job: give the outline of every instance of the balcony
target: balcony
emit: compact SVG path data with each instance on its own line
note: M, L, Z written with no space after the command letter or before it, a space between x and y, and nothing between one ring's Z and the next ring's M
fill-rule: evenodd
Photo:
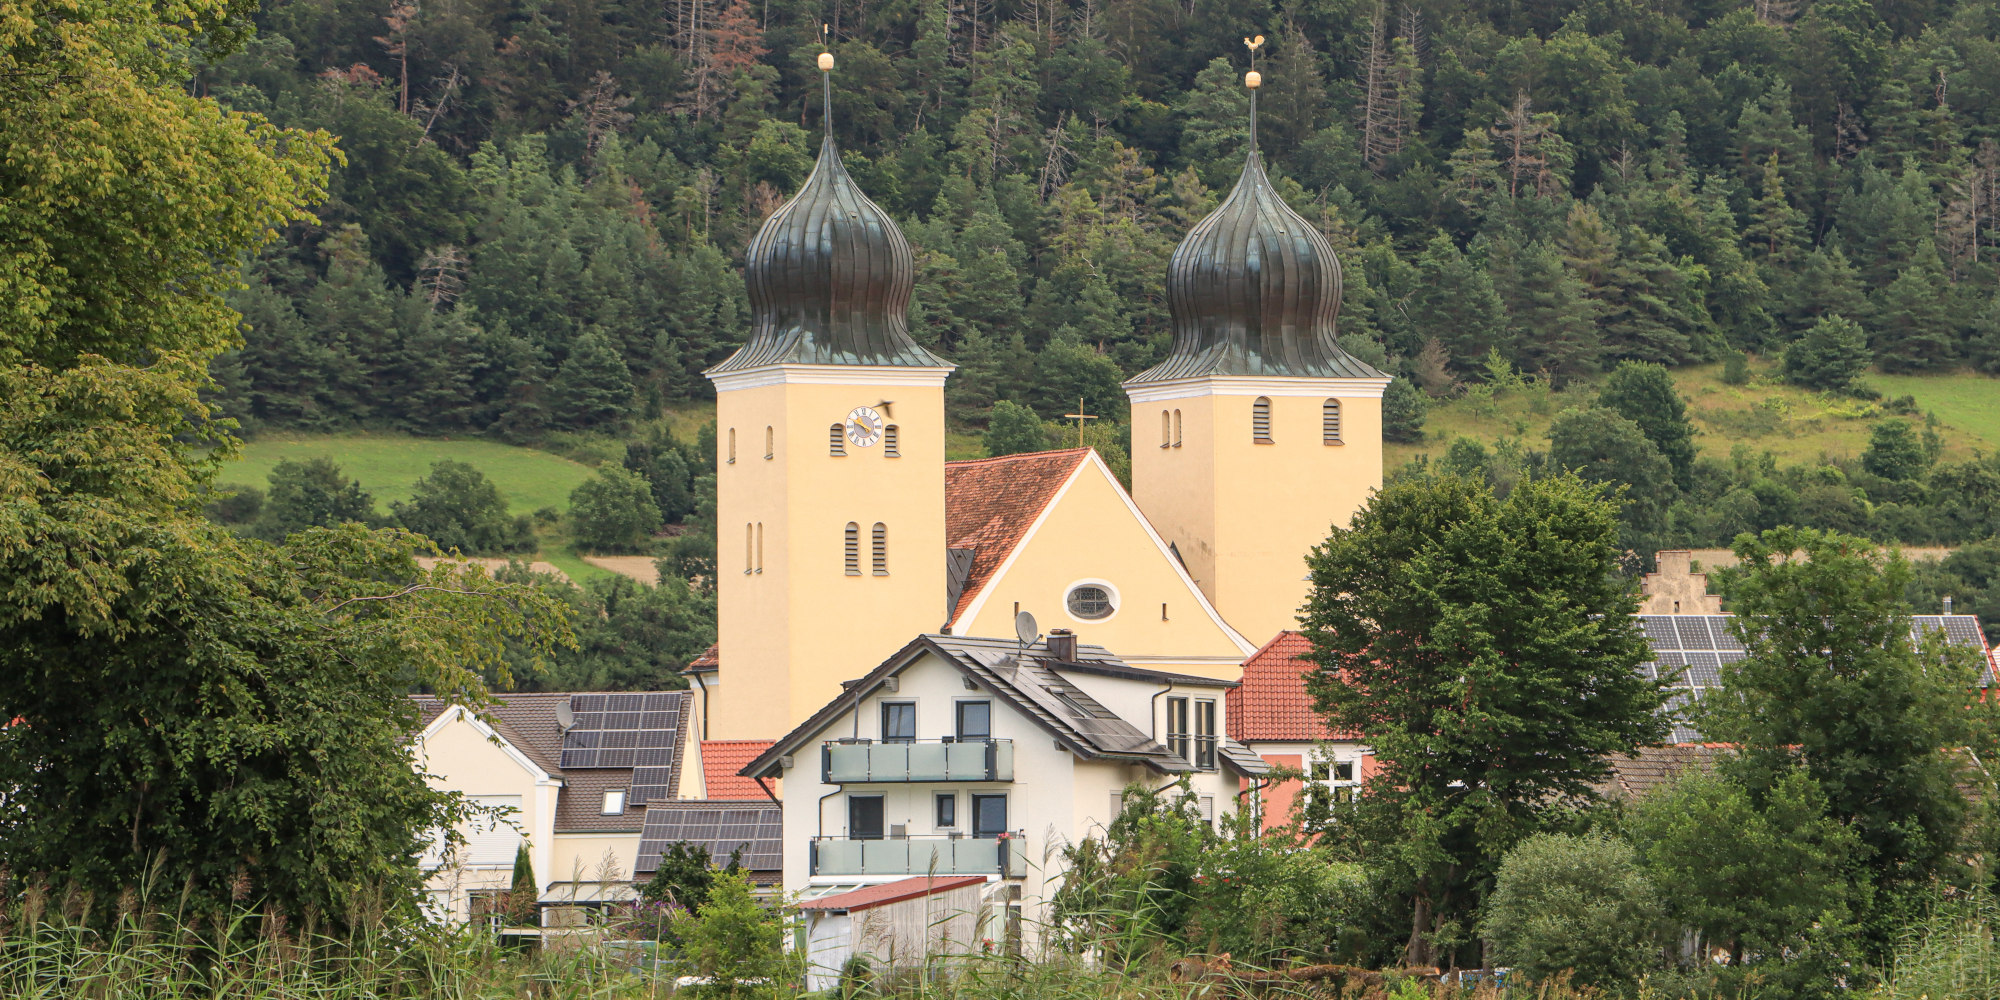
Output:
M884 782L979 782L1012 781L1014 777L1014 748L1010 740L894 742L873 742L862 740L845 740L823 743L822 762L823 782L830 784Z
M811 875L824 876L998 875L1004 877L1026 876L1027 860L1023 834L1018 832L991 839L928 837L877 839L854 839L842 837L816 837L811 844Z

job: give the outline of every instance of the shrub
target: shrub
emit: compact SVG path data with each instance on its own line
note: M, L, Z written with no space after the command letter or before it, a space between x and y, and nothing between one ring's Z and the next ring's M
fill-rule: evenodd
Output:
M643 548L651 535L663 522L647 480L627 469L607 463L599 468L597 476L578 486L570 496L570 513L577 545L586 550L602 552L633 552Z
M1738 386L1747 384L1750 379L1747 356L1743 351L1733 350L1726 354L1721 379L1725 385Z
M1640 870L1635 850L1628 843L1600 835L1543 834L1528 839L1504 856L1481 925L1481 934L1493 943L1496 961L1514 966L1531 979L1548 979L1570 971L1580 985L1608 985L1631 979L1654 963L1659 951L1654 939L1661 920L1661 905L1654 885Z
M696 913L684 913L677 918L672 929L683 945L682 953L692 972L712 980L707 990L728 997L776 994L774 986L795 976L799 955L787 953L783 947L784 915L759 903L748 880L739 874L725 871L716 875L707 903Z

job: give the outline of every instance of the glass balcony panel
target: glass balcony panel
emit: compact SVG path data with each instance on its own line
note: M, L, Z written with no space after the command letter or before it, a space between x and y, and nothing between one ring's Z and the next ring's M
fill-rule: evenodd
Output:
M953 777L947 759L953 745L938 743L926 744L914 744L906 746L908 779L914 781L928 781L949 780ZM982 761L980 772L984 770Z
M825 749L827 756L827 770L830 781L835 783L862 782L869 780L869 745L853 744L826 744Z
M1026 874L1026 853L1022 837L1016 833L1006 840L925 838L870 840L853 840L842 838L823 838L815 841L813 874L836 876L882 876L994 874L1018 877Z
M847 743L831 742L823 744L823 764L827 780L832 783L971 781L1013 781L1014 748L1010 740L986 742Z

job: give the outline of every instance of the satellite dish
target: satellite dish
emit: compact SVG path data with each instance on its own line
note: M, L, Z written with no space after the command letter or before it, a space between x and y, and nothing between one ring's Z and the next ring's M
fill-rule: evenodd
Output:
M557 704L554 710L555 718L559 730L565 733L575 725L575 716L570 702L566 700Z
M1032 645L1039 637L1038 625L1033 615L1025 610L1015 614L1015 627L1018 640L1023 646Z

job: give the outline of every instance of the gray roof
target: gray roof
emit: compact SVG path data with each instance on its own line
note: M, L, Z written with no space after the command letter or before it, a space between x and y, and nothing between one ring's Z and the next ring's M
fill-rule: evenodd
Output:
M1193 766L1062 676L1064 671L1088 672L1139 680L1224 687L1228 682L1128 666L1100 646L1079 643L1073 661L1053 660L1044 641L1027 647L1025 656L1016 640L940 635L919 636L848 689L738 772L746 776L767 777L777 773L779 759L811 741L846 710L928 651L965 672L973 681L1043 727L1080 759L1130 760L1173 775L1194 770ZM1239 772L1264 774L1263 762L1241 746L1225 741L1221 757Z
M675 729L673 738L659 741L671 745L650 753L644 763L667 768L662 784L670 796L677 793L681 763L679 725L687 717L690 695L686 690L663 692L527 692L495 694L493 704L474 711L502 738L552 776L562 779L554 821L554 832L637 833L643 828L645 804L631 800L634 767L561 767L565 745L587 740L575 731L567 738L555 719L558 706L571 705L573 714L583 715L585 705L598 706L608 697L645 698ZM440 699L418 696L419 726L426 725L451 706ZM625 809L610 816L601 813L605 791L627 790Z

